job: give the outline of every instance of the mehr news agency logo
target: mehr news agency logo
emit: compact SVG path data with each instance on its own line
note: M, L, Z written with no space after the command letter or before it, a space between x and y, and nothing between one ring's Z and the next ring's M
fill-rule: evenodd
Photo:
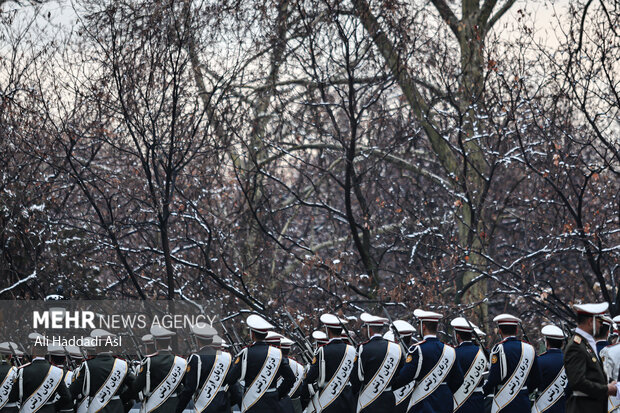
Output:
M33 327L35 331L42 329L59 331L66 330L85 330L87 337L69 337L58 335L47 336L43 335L39 336L34 344L38 346L56 345L61 346L78 346L117 347L122 345L122 336L95 338L88 336L88 332L97 329L103 329L113 331L132 329L149 329L154 326L158 326L168 329L186 329L196 325L201 326L207 325L212 326L217 316L202 315L172 314L156 315L150 316L146 314L100 314L93 311L66 311L62 309L51 309L43 311L33 310Z

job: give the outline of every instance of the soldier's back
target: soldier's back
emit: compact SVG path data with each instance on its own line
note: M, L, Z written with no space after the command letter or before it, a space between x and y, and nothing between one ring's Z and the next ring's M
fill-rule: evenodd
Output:
M32 362L20 367L20 379L14 384L21 387L21 398L22 410L29 411L30 407L28 401L41 400L45 402L37 411L39 413L53 413L57 411L71 411L73 406L71 396L63 380L63 373L61 369L51 365L47 360L41 359L36 359ZM52 378L53 370L59 372L59 376L55 382Z
M468 373L481 348L470 341L461 343L455 350L456 352L456 360L461 370L464 374ZM473 392L455 413L472 413L483 412L484 408L484 398L482 388L482 379L479 387L473 390Z
M10 383L8 375L12 368L13 369L12 376L16 378L17 370L9 364L5 362L0 362L0 385L7 386L11 386L11 391L7 394L0 394L0 406L4 403L4 407L0 409L0 413L15 413L19 410L17 404L18 399L19 395L18 390L18 386L14 385L12 381Z
M562 350L558 349L550 349L538 357L538 364L541 375L541 383L539 387L539 392L544 392L556 379L564 366ZM564 413L566 410L566 396L562 395L556 403L545 411L547 413Z
M135 382L134 388L134 392L142 391L145 395L145 403L151 398L156 397L160 397L161 392L155 391L159 388L163 388L168 386L168 384L161 384L167 380L171 380L171 372L175 363L176 357L172 352L166 351L161 351L156 354L147 358L143 362ZM178 395L181 390L178 383L170 395L160 402L154 404L158 407L149 408L150 413L175 413L179 401ZM180 382L182 378L174 377L175 383ZM150 405L153 406L153 401L152 399ZM185 366L182 371L185 372Z
M384 367L384 363L390 342L379 336L375 336L361 346L362 349L358 359L359 367L363 373L363 380L359 380L359 389L360 395L376 376L377 372ZM368 406L361 410L365 413L382 413L388 411L393 411L395 404L395 400L392 387L392 383L398 374L401 354L392 362L396 364L393 367L393 375L385 390L378 395ZM359 379L359 371L354 371L352 375L357 375Z

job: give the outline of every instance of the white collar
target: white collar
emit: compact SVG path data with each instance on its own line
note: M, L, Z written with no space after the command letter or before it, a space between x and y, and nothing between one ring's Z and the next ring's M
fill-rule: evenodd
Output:
M586 339L591 348L594 352L596 354L597 354L596 347L596 343L592 335L583 330L578 327L577 327L575 331L575 332Z
M43 357L36 357L31 361L44 360L46 359Z
M334 337L330 339L329 339L327 343L328 344L335 340L342 340L342 338L338 337Z
M371 336L370 339L371 340L376 337L382 338L383 336L380 334L375 334Z
M428 334L430 335L426 335L422 338L425 340L429 338L435 338L438 336L434 335L432 335Z

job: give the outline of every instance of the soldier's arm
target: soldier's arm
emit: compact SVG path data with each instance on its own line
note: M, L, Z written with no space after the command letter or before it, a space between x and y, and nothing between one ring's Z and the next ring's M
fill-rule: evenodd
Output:
M392 385L392 389L398 389L406 385L415 380L418 367L420 350L416 345L413 349L413 351L408 354L404 364L397 377L393 380Z
M288 395L288 393L293 386L295 381L295 375L290 367L289 363L288 358L284 358L281 363L279 368L278 375L279 376L283 377L284 380L278 389L279 397L282 398Z
M492 351L490 363L489 372L488 378L486 382L483 386L483 391L485 395L492 394L496 386L500 384L502 380L501 374L501 370L499 358L499 346L496 346Z
M128 372L123 383L119 396L121 400L126 411L130 410L133 405L133 400L138 399L137 393L134 389L134 385L136 377L132 372Z
M531 394L537 389L544 392L544 389L540 389L542 382L542 376L539 363L539 357L535 356L533 361L533 365L528 378L527 384L528 392Z
M363 345L359 345L358 349L354 364L353 370L350 376L350 382L352 386L353 393L356 394L360 391L362 382L359 376L359 372L360 368L359 365L361 362L360 356L362 353Z
M451 369L447 378L447 383L453 394L460 388L463 383L464 379L464 373L460 365L456 359Z
M179 395L179 403L178 401L176 412L179 413L183 411L189 402L196 390L198 386L197 380L198 364L198 356L192 355L189 361L186 373L183 379L183 389Z
M240 353L236 355L234 359L233 364L226 378L226 384L232 385L232 384L236 383L240 380L241 372L242 356L244 349Z
M69 391L73 399L78 399L82 395L86 366L87 361L84 361L82 365L74 374L72 378L72 382L69 387Z
M73 399L69 390L64 382L65 381L61 381L56 391L60 397L55 403L55 407L56 411L61 412L73 412Z
M241 406L242 401L243 397L243 392L240 384L238 383L233 383L229 388L229 393L230 397L231 405L237 405Z
M133 382L131 386L131 391L136 395L144 389L146 385L147 363L148 358L143 361L142 362L138 373Z
M585 350L577 344L571 342L566 348L564 363L565 369L570 387L573 392L578 391L582 392L591 397L599 399L606 399L608 389L606 383L598 383L587 379L586 374L587 364L590 358Z

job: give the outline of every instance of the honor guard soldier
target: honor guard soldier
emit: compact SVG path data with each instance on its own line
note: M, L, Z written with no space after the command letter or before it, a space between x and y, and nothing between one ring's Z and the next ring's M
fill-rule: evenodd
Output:
M312 339L314 340L316 349L321 346L325 344L329 341L329 339L325 332L318 330L317 330L312 333Z
M493 394L491 412L516 413L529 412L531 408L529 394L538 388L540 381L540 372L538 367L535 349L532 345L520 340L516 336L518 326L522 320L509 314L500 314L492 320L497 323L502 341L493 348L491 355L491 364L488 379L484 387L485 394Z
M393 331L394 327L398 333L402 345L404 349L404 354L407 354L413 350L411 346L414 341L413 335L416 331L415 327L409 323L403 320L395 320L390 330L384 334L384 338L390 341L398 343ZM414 382L409 383L409 384L393 390L395 401L395 413L406 413L407 411L411 394L414 388Z
M463 375L456 360L456 353L454 348L441 342L437 337L438 323L443 316L438 313L416 309L413 314L419 321L423 340L412 347L412 351L407 355L406 362L395 383L395 387L399 388L415 380L414 388L409 400L408 412L423 413L421 412L448 413L453 412L453 394L461 385L463 381Z
M184 358L174 355L171 350L171 339L176 333L155 324L150 330L155 344L156 353L142 360L141 366L133 387L134 394L142 393L143 397L140 413L172 413L176 411L179 400L177 396L187 368L187 362Z
M301 413L302 411L300 396L301 396L301 385L303 381L305 373L305 369L303 365L290 356L290 352L294 342L287 337L281 336L280 339L280 348L284 357L288 358L289 365L295 376L295 381L293 385L286 396L280 400L283 413ZM279 385L280 385L282 380L281 379Z
M318 413L351 413L355 411L355 399L350 383L351 376L357 374L355 367L357 352L354 347L346 343L342 338L342 321L334 314L324 314L319 318L326 330L327 342L318 348L303 383L304 399L312 398L309 403L309 408ZM310 395L305 391L313 388L314 394Z
M19 361L15 356L19 356L20 351L17 348L17 344L10 342L0 343L0 356L4 357L0 363L0 412L5 413L17 413L19 409L18 402L19 395L18 390L18 386L14 385L17 380ZM12 360L16 365L11 364L6 360L10 357L14 358Z
M45 359L47 347L44 343L44 337L34 332L28 337L33 342L31 346L32 361L19 367L17 380L14 384L19 390L18 400L20 407L20 413L54 413L58 411L70 413L74 410L72 398L63 380L64 376L63 369L52 365Z
M65 348L61 346L55 345L47 345L47 352L49 356L49 360L51 364L62 369L63 369L63 380L68 388L72 381L72 373L68 366L67 358L67 354Z
M610 331L613 321L610 316L605 315L600 316L601 322L601 327L599 331L597 331L597 335L594 337L596 344L597 355L600 354L601 350L611 344L608 339Z
M566 375L561 348L565 338L563 331L558 327L554 325L546 325L541 330L542 335L544 336L547 350L538 357L538 364L541 374L541 382L539 388L539 394L532 409L532 413L565 413L566 409L566 396L565 394L568 381Z
M463 383L454 394L454 413L476 413L484 411L483 379L488 368L488 361L485 355L485 351L477 345L473 343L472 339L476 326L462 317L458 317L451 321L451 325L454 329L458 345L456 349L456 359L459 366L464 375Z
M132 398L131 386L135 378L129 370L129 366L126 361L113 356L112 348L105 343L109 341L116 340L117 336L103 329L96 329L91 332L88 347L95 348L96 356L84 361L74 376L70 389L73 398L77 400L77 412L121 413L125 412L125 405L129 411Z
M219 343L214 342L217 332L213 327L205 323L192 326L191 331L199 346L198 352L189 357L187 370L183 382L183 389L180 394L176 412L181 413L186 407L189 401L193 399L195 413L231 413L231 404L227 392L232 379L231 369L232 363L232 356L227 352L219 351Z
M148 357L152 356L156 354L156 350L154 341L153 336L152 334L146 334L141 337L141 339L142 345L144 349L144 354Z
M594 337L601 326L600 316L607 312L608 302L598 304L575 304L574 308L577 314L577 327L574 335L568 342L564 351L564 365L568 381L568 387L571 391L567 404L567 413L600 413L607 412L609 400L608 396L618 396L615 378L609 378L609 383L603 364L596 354L596 345Z
M381 332L388 323L386 318L374 316L364 312L360 318L366 328L369 340L359 346L357 353L357 365L351 377L354 393L358 392L357 407L357 413L380 413L393 411L395 402L392 385L402 366L403 353L400 346L383 338Z
M288 359L284 358L280 349L268 345L265 341L268 332L275 327L258 315L252 314L247 318L246 323L250 331L253 344L245 348L237 355L233 368L233 381L245 382L245 389L241 405L241 412L262 413L280 413L279 399L287 394L295 382L295 377L288 363ZM277 388L278 378L283 377L281 385Z

